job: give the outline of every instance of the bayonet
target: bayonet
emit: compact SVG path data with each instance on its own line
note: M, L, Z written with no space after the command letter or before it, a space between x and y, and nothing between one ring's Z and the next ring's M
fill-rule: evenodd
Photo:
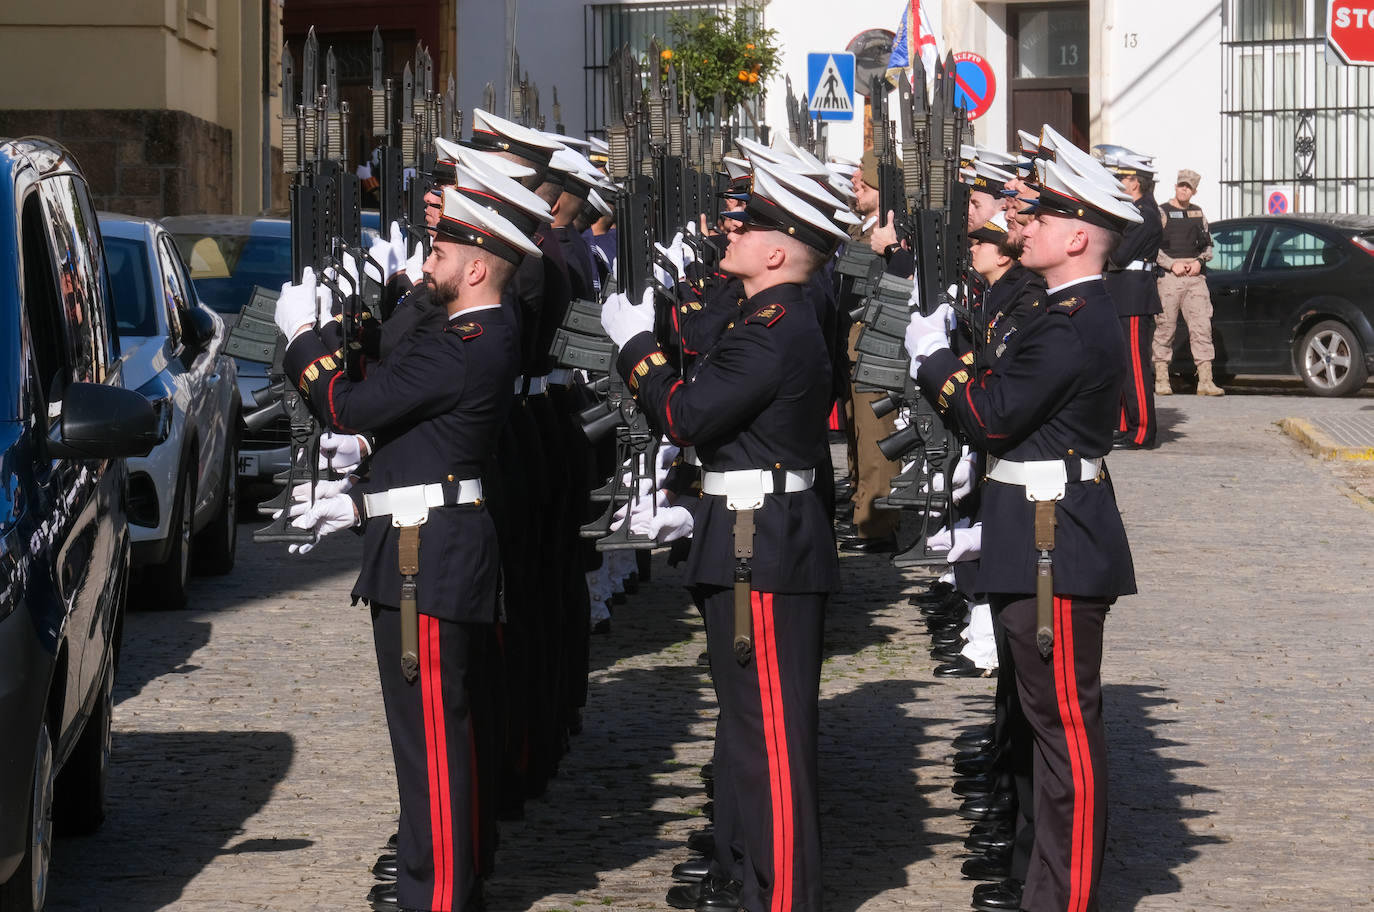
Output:
M382 137L385 144L389 144L392 127L390 113L390 80L385 77L385 47L378 27L373 29L371 47L371 58L372 80L371 90L372 108L372 121L371 126L373 138Z
M414 114L415 110L415 79L409 61L403 70L402 81L402 113L401 134L402 156L405 167L414 167L416 163L416 142Z
M445 96L448 115L447 121L444 126L444 136L456 142L461 138L461 131L460 122L461 114L458 110L456 99L456 77L451 72L448 78Z
M558 97L556 84L552 89L552 113L554 120L554 129L556 133L561 134L567 133L562 120L562 112Z
M295 64L288 45L283 45L281 54L282 104L282 132L281 141L283 153L283 172L289 174L293 174L300 168L301 154L301 138L298 132L301 125L298 114L298 107L295 86Z

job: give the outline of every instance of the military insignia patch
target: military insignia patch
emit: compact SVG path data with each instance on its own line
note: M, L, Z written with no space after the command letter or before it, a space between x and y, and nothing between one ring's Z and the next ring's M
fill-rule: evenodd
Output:
M1074 313L1086 303L1084 299L1077 297L1071 297L1062 301L1056 302L1054 307L1070 315Z
M483 330L480 324L473 322L468 322L459 324L451 324L445 328L445 332L452 332L460 336L464 341L468 341L481 335Z
M768 304L756 311L745 319L745 324L759 324L770 327L785 315L785 308L777 304Z

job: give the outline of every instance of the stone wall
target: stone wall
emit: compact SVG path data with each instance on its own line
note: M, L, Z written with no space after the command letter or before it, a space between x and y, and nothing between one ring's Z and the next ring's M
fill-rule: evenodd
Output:
M55 139L74 155L90 186L98 209L152 218L181 214L232 212L232 131L181 111L153 110L0 110L0 137L35 135Z

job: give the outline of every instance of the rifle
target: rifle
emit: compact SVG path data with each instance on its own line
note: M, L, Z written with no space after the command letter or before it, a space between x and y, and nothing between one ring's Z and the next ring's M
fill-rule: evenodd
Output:
M968 273L966 231L968 191L959 178L959 148L968 123L966 112L954 105L953 59L937 63L931 104L926 105L924 72L918 60L914 62L915 92L903 82L897 92L903 135L903 169L884 172L882 162L891 146L889 126L876 123L879 112L886 119L886 105L875 104L875 146L880 158L880 195L898 193L902 204L882 202L902 216L896 228L911 243L915 262L915 309L926 316L943 303L950 303L959 315L968 318L962 287ZM866 324L856 343L855 383L889 393L871 407L881 417L899 408L909 410L909 425L877 443L886 459L913 463L910 469L892 479L890 492L881 505L890 508L912 508L921 518L916 542L896 560L905 565L942 562L943 558L928 549L927 538L954 516L952 473L960 453L960 441L915 387L902 339L912 311L900 292L913 290L910 282L901 287L882 278L874 282L861 314Z

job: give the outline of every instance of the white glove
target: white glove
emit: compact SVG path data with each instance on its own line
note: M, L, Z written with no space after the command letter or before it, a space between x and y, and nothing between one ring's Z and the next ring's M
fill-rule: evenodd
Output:
M905 335L905 346L912 360L912 375L915 376L916 370L925 359L937 351L948 348L948 320L952 310L948 304L942 304L929 316L913 314Z
M946 555L946 559L950 563L977 559L981 553L981 523L977 523L970 528L955 528L953 536L953 542Z
M414 251L404 264L404 272L412 284L418 284L424 279L423 267L426 257L424 245L417 243Z
M355 526L358 522L358 517L352 500L341 486L346 485L351 486L351 481L346 479L339 482L321 482L316 485L313 505L308 502L309 484L299 485L293 491L293 503L290 509L291 525L296 528L314 532L314 542L290 545L288 549L291 554L308 554L323 536ZM297 492L304 493L305 498L297 499Z
M683 233L689 236L693 236L699 233L699 229L697 223L694 221L690 221L683 227Z
M601 320L603 327L617 347L621 347L639 333L652 331L654 319L652 289L646 289L641 303L637 305L631 303L627 295L620 293L610 295L602 307Z
M657 463L654 474L656 488L662 488L666 482L667 476L681 449L675 445L667 443L661 443L658 450Z
M975 453L969 451L957 463L952 475L954 487L952 495L956 503L962 501L973 490L973 467L977 457Z
M405 263L407 250L404 233L398 223L393 221L389 227L389 233L387 238L378 237L369 248L369 257L377 262L383 272L382 281L386 282L400 272Z
M644 532L658 543L663 544L679 539L691 536L693 529L693 513L683 506L665 506L657 511L648 522Z
M304 267L300 284L284 283L277 301L274 317L277 326L289 342L302 331L314 325L318 319L330 320L331 297L328 289L318 285L314 270L310 267Z
M684 236L683 232L678 232L667 247L657 243L654 245L657 251L673 265L675 269L677 281L686 281L686 266L696 261L691 250L684 244ZM663 284L667 285L675 284L670 281Z
M631 532L642 534L649 517L653 515L658 501L662 496L651 491L645 491L631 498L615 512L611 529L617 529L627 521Z
M935 533L928 536L926 540L926 547L932 551L947 551L951 547L952 541L951 531L948 527L944 527Z
M370 447L363 435L339 434L325 432L320 439L318 466L322 469L332 469L346 474L356 469L364 458L371 453Z

